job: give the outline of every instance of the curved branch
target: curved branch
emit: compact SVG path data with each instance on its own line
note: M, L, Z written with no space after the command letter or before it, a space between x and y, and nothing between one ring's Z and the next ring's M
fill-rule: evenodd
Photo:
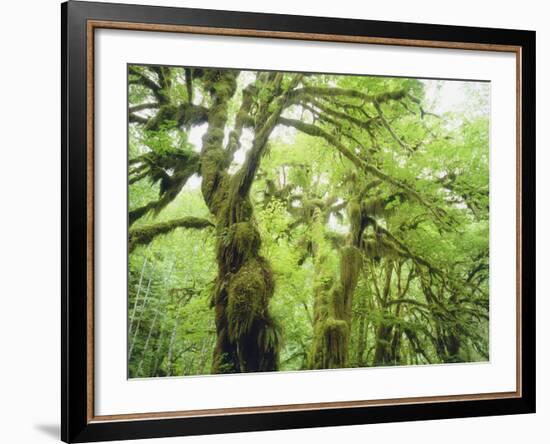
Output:
M374 106L383 125L389 133L394 140L404 149L412 153L414 152L412 148L407 144L400 139L398 135L394 132L386 118L384 116L381 108L378 102L374 101Z
M360 128L367 129L378 119L374 118L367 118L366 120L362 120L352 116L344 112L338 111L315 99L312 99L308 102L325 113L330 115L347 121L354 124ZM307 106L307 102L299 102L303 106Z
M134 79L130 79L128 82L130 85L134 84L138 84L150 89L153 94L160 103L164 100L161 90L161 86L142 72L137 70L135 66L131 66L129 69L129 74L134 75L138 78Z
M426 200L416 191L408 185L391 177L374 166L370 165L355 154L345 146L334 136L328 133L315 125L305 123L299 120L280 117L278 122L284 125L293 127L311 136L323 138L337 149L343 155L351 161L358 168L370 173L376 177L388 183L404 190L432 212L437 219L441 221L443 210L434 206Z
M174 122L178 126L187 126L187 127L200 125L208 121L208 109L202 106L184 103L178 106L170 105L161 106L156 114L146 121L146 130L158 130L161 126L167 122Z
M133 251L138 245L145 245L150 243L156 237L160 235L167 234L177 228L189 228L196 229L213 228L214 224L206 219L190 216L143 227L136 228L129 231L129 252Z
M256 128L255 135L252 145L241 168L238 173L238 189L240 194L243 195L249 191L256 173L259 163L261 157L265 151L270 134L280 121L281 114L286 106L295 86L299 84L303 77L303 74L297 74L291 79L288 91L273 99L269 99L269 105L266 110L264 118L259 120L265 122L260 128ZM274 82L281 81L275 78Z
M316 97L344 97L360 99L366 102L372 103L376 101L380 103L386 102L392 100L399 100L407 96L407 91L403 89L384 93L376 95L369 95L357 90L335 87L325 87L305 86L301 88L293 91L290 97L291 100L300 100L300 98L305 96Z
M159 103L155 102L152 102L148 103L144 103L132 106L129 107L129 112L132 113L140 111L147 109L150 109L159 108Z
M130 113L129 116L129 123L133 123L146 124L150 121L146 118L133 113Z
M423 258L413 253L406 244L393 235L392 233L378 224L375 220L371 218L371 222L374 226L377 231L378 232L383 234L393 241L398 247L402 249L406 256L413 260L418 264L427 267L432 273L439 274L443 273L437 267L433 266L430 262Z

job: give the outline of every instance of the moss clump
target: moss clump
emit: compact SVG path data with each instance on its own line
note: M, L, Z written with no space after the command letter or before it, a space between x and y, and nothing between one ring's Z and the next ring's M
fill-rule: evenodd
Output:
M204 146L210 146L215 145L217 149L217 145L221 144L223 140L225 135L223 127L219 128L214 127L208 131L203 137L202 141L203 141Z
M273 289L270 278L266 283L266 275L271 276L271 272L261 263L256 259L251 259L230 279L227 297L227 321L229 338L233 341L239 340L250 332L255 322L261 320L267 314L267 303L272 294Z
M378 263L379 263L385 252L383 247L380 241L380 239L375 236L371 236L364 244L364 248L366 256L371 259Z
M169 233L177 228L188 228L195 229L212 228L215 226L209 220L190 216L156 224L133 229L129 231L129 251L131 252L139 245L147 245L157 236Z
M226 173L219 168L224 163L225 155L222 150L214 149L204 153L201 157L201 173L202 179L201 190L207 204L211 212L215 215L219 212L219 209L223 202L226 194L222 191L225 189L224 183L226 180Z
M347 358L349 328L348 323L345 321L332 318L328 318L323 325L323 337L325 344L325 348L328 353L326 355L326 368L336 368L345 366Z
M315 369L342 368L346 366L347 361L349 338L349 326L347 322L330 316L317 326L314 337L313 350L310 360L310 367Z
M336 284L330 291L330 302L329 311L330 315L338 319L347 319L350 314L348 309L348 305L346 299L346 295L341 286Z
M259 330L257 340L258 349L260 358L258 367L260 371L268 371L277 368L279 351L282 345L282 330L279 324L272 319L266 319L264 325Z
M352 239L352 243L358 244L361 233L362 218L361 207L356 199L351 199L347 206L347 211L348 217L350 221L350 235Z
M236 252L244 257L248 257L252 255L256 255L258 253L261 243L260 237L258 231L251 222L241 222L232 225L230 229L230 237L231 239L229 247L235 250Z
M216 374L230 374L238 372L238 370L235 365L231 355L228 353L222 353L217 355L215 354L213 359L212 366L212 372Z
M353 246L347 246L342 249L340 264L340 279L343 289L344 294L347 296L356 288L362 263L362 258L360 250Z
M176 106L169 104L160 107L158 111L154 117L150 119L145 126L145 130L158 130L161 125L168 121L177 121L178 109Z
M221 236L218 251L218 261L223 264L226 270L233 273L237 270L250 258L257 256L261 243L259 232L251 222L241 222L231 225Z
M383 215L385 212L386 200L381 197L374 197L363 201L362 208L366 215L371 216L369 217Z

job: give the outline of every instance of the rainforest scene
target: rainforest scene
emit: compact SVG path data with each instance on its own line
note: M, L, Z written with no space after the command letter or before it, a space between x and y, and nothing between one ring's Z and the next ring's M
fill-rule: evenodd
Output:
M134 378L465 363L489 361L489 190L490 82L354 75L245 70L132 64L128 66L128 378Z

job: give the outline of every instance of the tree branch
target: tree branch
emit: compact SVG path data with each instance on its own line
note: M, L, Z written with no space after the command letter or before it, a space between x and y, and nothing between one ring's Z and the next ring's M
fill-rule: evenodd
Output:
M293 91L290 97L290 100L300 100L300 98L305 96L316 97L344 97L361 99L366 102L372 103L376 101L380 103L386 102L392 100L399 100L407 96L407 91L403 89L384 93L376 95L369 95L357 90L335 87L325 87L306 86Z
M393 139L404 149L413 154L412 148L402 141L393 130L391 126L387 120L384 116L379 103L375 101L374 106L383 125L390 134Z
M129 235L129 251L131 252L139 245L144 245L148 244L156 237L160 235L167 234L177 228L184 228L201 229L214 227L213 223L206 219L190 216L165 222L161 222L156 224L137 228L130 230Z
M152 102L148 103L144 103L132 106L129 107L129 112L132 113L140 111L147 109L150 109L159 108L159 103L155 102Z
M441 221L442 213L443 210L434 206L423 198L420 194L408 185L395 179L384 173L376 167L369 164L360 158L345 146L334 136L328 133L315 125L305 123L299 120L280 117L278 122L284 125L293 127L311 136L323 138L337 149L343 155L347 158L358 168L370 173L376 177L388 183L404 190L432 212L437 219Z

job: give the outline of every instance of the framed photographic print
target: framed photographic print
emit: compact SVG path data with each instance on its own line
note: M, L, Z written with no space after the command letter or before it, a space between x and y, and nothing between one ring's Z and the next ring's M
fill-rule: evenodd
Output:
M535 412L535 32L523 31L69 1L62 6L62 440L78 442Z

